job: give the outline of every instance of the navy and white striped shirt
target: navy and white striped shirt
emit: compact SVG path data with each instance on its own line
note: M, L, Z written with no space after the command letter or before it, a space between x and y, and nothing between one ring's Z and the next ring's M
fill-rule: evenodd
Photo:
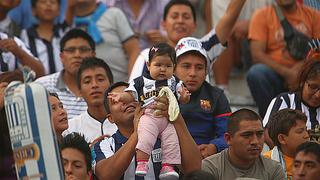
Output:
M54 92L58 94L59 98L63 104L64 107L67 112L68 118L69 119L78 116L83 113L87 112L87 104L83 98L82 97L78 97L73 94L65 84L62 77L63 73L63 71L61 71L56 73L39 78L35 81L41 84L50 92Z
M43 65L45 70L45 74L50 74L61 71L63 68L63 66L60 60L60 41L65 32L69 29L66 23L63 24L55 25L53 31L54 32L53 37L51 41L48 41L39 37L39 36L36 30L37 26L36 25L26 30L26 29L22 30L21 35L21 40L29 47L31 52L34 56L39 58Z
M273 112L278 111L285 108L296 109L301 110L307 117L307 129L311 129L313 123L320 123L320 107L316 108L311 108L304 104L296 93L282 93L271 101L268 108L265 116L263 120L263 125L265 128L267 124L269 120L269 119Z
M304 0L304 4L305 4L318 10L320 10L320 0Z
M161 90L161 87L167 86L176 96L178 100L180 96L178 92L178 91L182 86L183 83L177 77L173 76L171 78L164 80L156 80L142 76L140 76L132 81L131 83L130 81L129 87L124 91L132 91L134 95L136 101L140 102L142 103L142 107L144 107L150 104L155 101L153 99L158 95L160 90Z

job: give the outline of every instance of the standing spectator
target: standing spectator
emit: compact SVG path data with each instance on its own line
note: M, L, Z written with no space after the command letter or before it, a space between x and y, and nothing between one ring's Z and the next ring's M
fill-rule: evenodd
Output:
M14 21L8 16L8 12L20 4L20 0L16 0L12 1L0 1L0 32L6 33L11 37L20 35L21 27Z
M282 93L272 100L268 108L265 116L263 120L263 125L266 127L268 122L273 113L280 110L285 108L296 109L301 111L307 115L307 121L306 125L308 130L313 129L320 124L320 93L319 89L320 85L320 58L319 54L315 54L314 56L306 60L303 65L299 72L298 79L295 86L296 86L295 90L291 93ZM271 148L273 145L271 141L270 143L270 139L266 136L266 142ZM267 135L268 127L266 128L266 135Z
M292 88L292 86L297 77L297 73L303 62L300 62L289 55L284 38L284 32L273 6L268 6L255 12L250 22L249 35L250 45L254 64L250 69L247 75L247 79L250 90L259 110L259 114L263 117L271 100L280 93ZM320 13L315 10L300 4L293 0L286 1L276 0L276 5L280 8L283 15L293 27L310 38L316 38L320 37Z
M167 34L167 43L174 47L178 42L181 39L192 35L196 28L196 13L194 8L190 2L185 0L172 0L165 6L162 25ZM219 22L216 28L214 28L206 35L201 39L204 49L208 50L208 55L211 60L215 59L225 48L224 44L225 44L239 15L242 7L247 0L234 0L230 3L226 12ZM146 69L146 62L148 62L148 55L149 49L144 49L140 54L136 62L133 70L130 76L129 81L141 75Z
M76 179L81 180L90 180L92 176L91 161L91 152L89 146L89 144L85 141L84 137L80 135L77 133L72 133L63 138L61 144L60 142L60 147L61 155L63 163L65 175L65 179L68 180L72 180Z
M120 9L113 7L108 7L102 3L98 3L94 0L87 0L85 1L77 1L74 11L76 16L74 19L74 23L77 27L85 29L92 37L97 45L97 57L104 59L111 69L114 77L115 82L120 81L128 81L128 75L131 71L134 63L140 51L139 46L139 41L135 36L133 31L124 13Z
M32 11L31 0L22 0L20 4L16 8L12 9L9 13L10 18L11 18L22 28L28 28L37 23L37 19L33 16ZM59 0L61 1L61 5L60 12L58 18L56 18L55 22L57 23L61 23L64 21L65 17L65 12L67 8L67 2L70 1L74 1L72 0ZM16 1L18 0L14 0Z
M246 109L240 109L232 114L229 119L227 131L225 134L225 139L229 145L229 148L217 154L210 156L202 161L202 170L208 172L214 176L214 179L222 180L229 179L236 179L237 177L246 178L252 178L268 180L283 180L285 176L281 166L278 162L266 158L261 155L264 139L264 133L260 117L253 111Z
M79 29L72 29L65 34L62 38L60 42L60 58L63 65L64 69L56 73L42 77L36 80L36 81L44 86L48 91L57 93L67 112L69 120L87 110L87 105L85 101L81 96L80 91L77 85L77 73L82 62L84 58L89 57L95 56L95 44L93 40L90 35L83 31Z
M270 119L269 124L268 122L269 135L275 145L273 149L269 151L264 153L264 156L280 163L285 173L286 177L285 179L292 179L293 172L292 170L294 157L297 147L301 144L308 141L309 137L306 126L307 116L301 112L302 111L289 109L288 108L279 111L274 114Z
M0 32L0 76L2 76L4 72L5 73L14 71L23 66L28 66L36 73L36 77L40 77L44 75L44 68L39 59L34 58L30 51L29 51L25 45L19 38L15 37L10 38L7 34Z
M140 49L150 48L155 43L166 41L166 38L163 32L160 31L161 25L161 17L163 17L163 11L165 6L169 0L106 0L107 5L116 7L120 9L124 12L130 23L136 36L139 38L140 44Z
M32 5L33 15L37 18L38 22L29 28L22 31L21 38L30 49L31 53L36 57L40 59L45 68L45 74L51 74L59 71L63 69L62 63L59 58L59 52L60 48L59 45L61 38L67 29L68 23L54 23L55 18L59 15L60 3L61 0L44 1L42 0L31 0Z
M93 57L91 58L86 58L82 63L79 69L77 77L77 84L80 90L81 95L86 102L88 107L87 110L80 115L73 118L69 121L69 127L68 132L76 132L84 135L85 138L88 143L94 143L97 138L100 139L107 135L111 135L115 133L118 127L107 119L107 114L104 107L104 93L109 86L113 83L113 79L111 71L109 67L103 60L98 58Z
M296 180L315 180L319 179L320 175L320 144L315 142L307 142L302 144L297 148L293 167L293 179Z

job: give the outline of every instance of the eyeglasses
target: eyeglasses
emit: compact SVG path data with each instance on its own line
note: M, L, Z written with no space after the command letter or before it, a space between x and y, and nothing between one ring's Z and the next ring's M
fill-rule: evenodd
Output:
M307 84L309 89L312 94L313 94L317 93L320 89L320 86L314 84L310 84L310 83L306 81L306 85Z
M78 50L79 50L80 53L87 53L93 50L89 47L83 46L79 46L81 47L69 47L62 50L64 51L71 54L71 53L75 53L77 49Z

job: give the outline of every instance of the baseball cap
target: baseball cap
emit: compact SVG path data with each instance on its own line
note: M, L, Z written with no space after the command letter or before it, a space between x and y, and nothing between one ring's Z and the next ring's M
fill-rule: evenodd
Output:
M209 65L210 62L206 51L202 46L202 44L199 39L192 37L187 37L180 39L175 47L177 60L178 60L178 57L186 53L191 51L195 51L199 53L205 57L207 61L207 65Z

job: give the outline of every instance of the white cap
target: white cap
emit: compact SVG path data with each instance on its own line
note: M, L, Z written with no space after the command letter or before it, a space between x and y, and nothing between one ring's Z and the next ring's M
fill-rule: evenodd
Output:
M186 37L181 39L180 39L177 44L175 48L176 52L176 56L177 58L183 54L190 51L196 51L198 52L206 58L208 64L209 62L210 64L209 59L206 51L202 46L202 44L199 39L191 37Z

